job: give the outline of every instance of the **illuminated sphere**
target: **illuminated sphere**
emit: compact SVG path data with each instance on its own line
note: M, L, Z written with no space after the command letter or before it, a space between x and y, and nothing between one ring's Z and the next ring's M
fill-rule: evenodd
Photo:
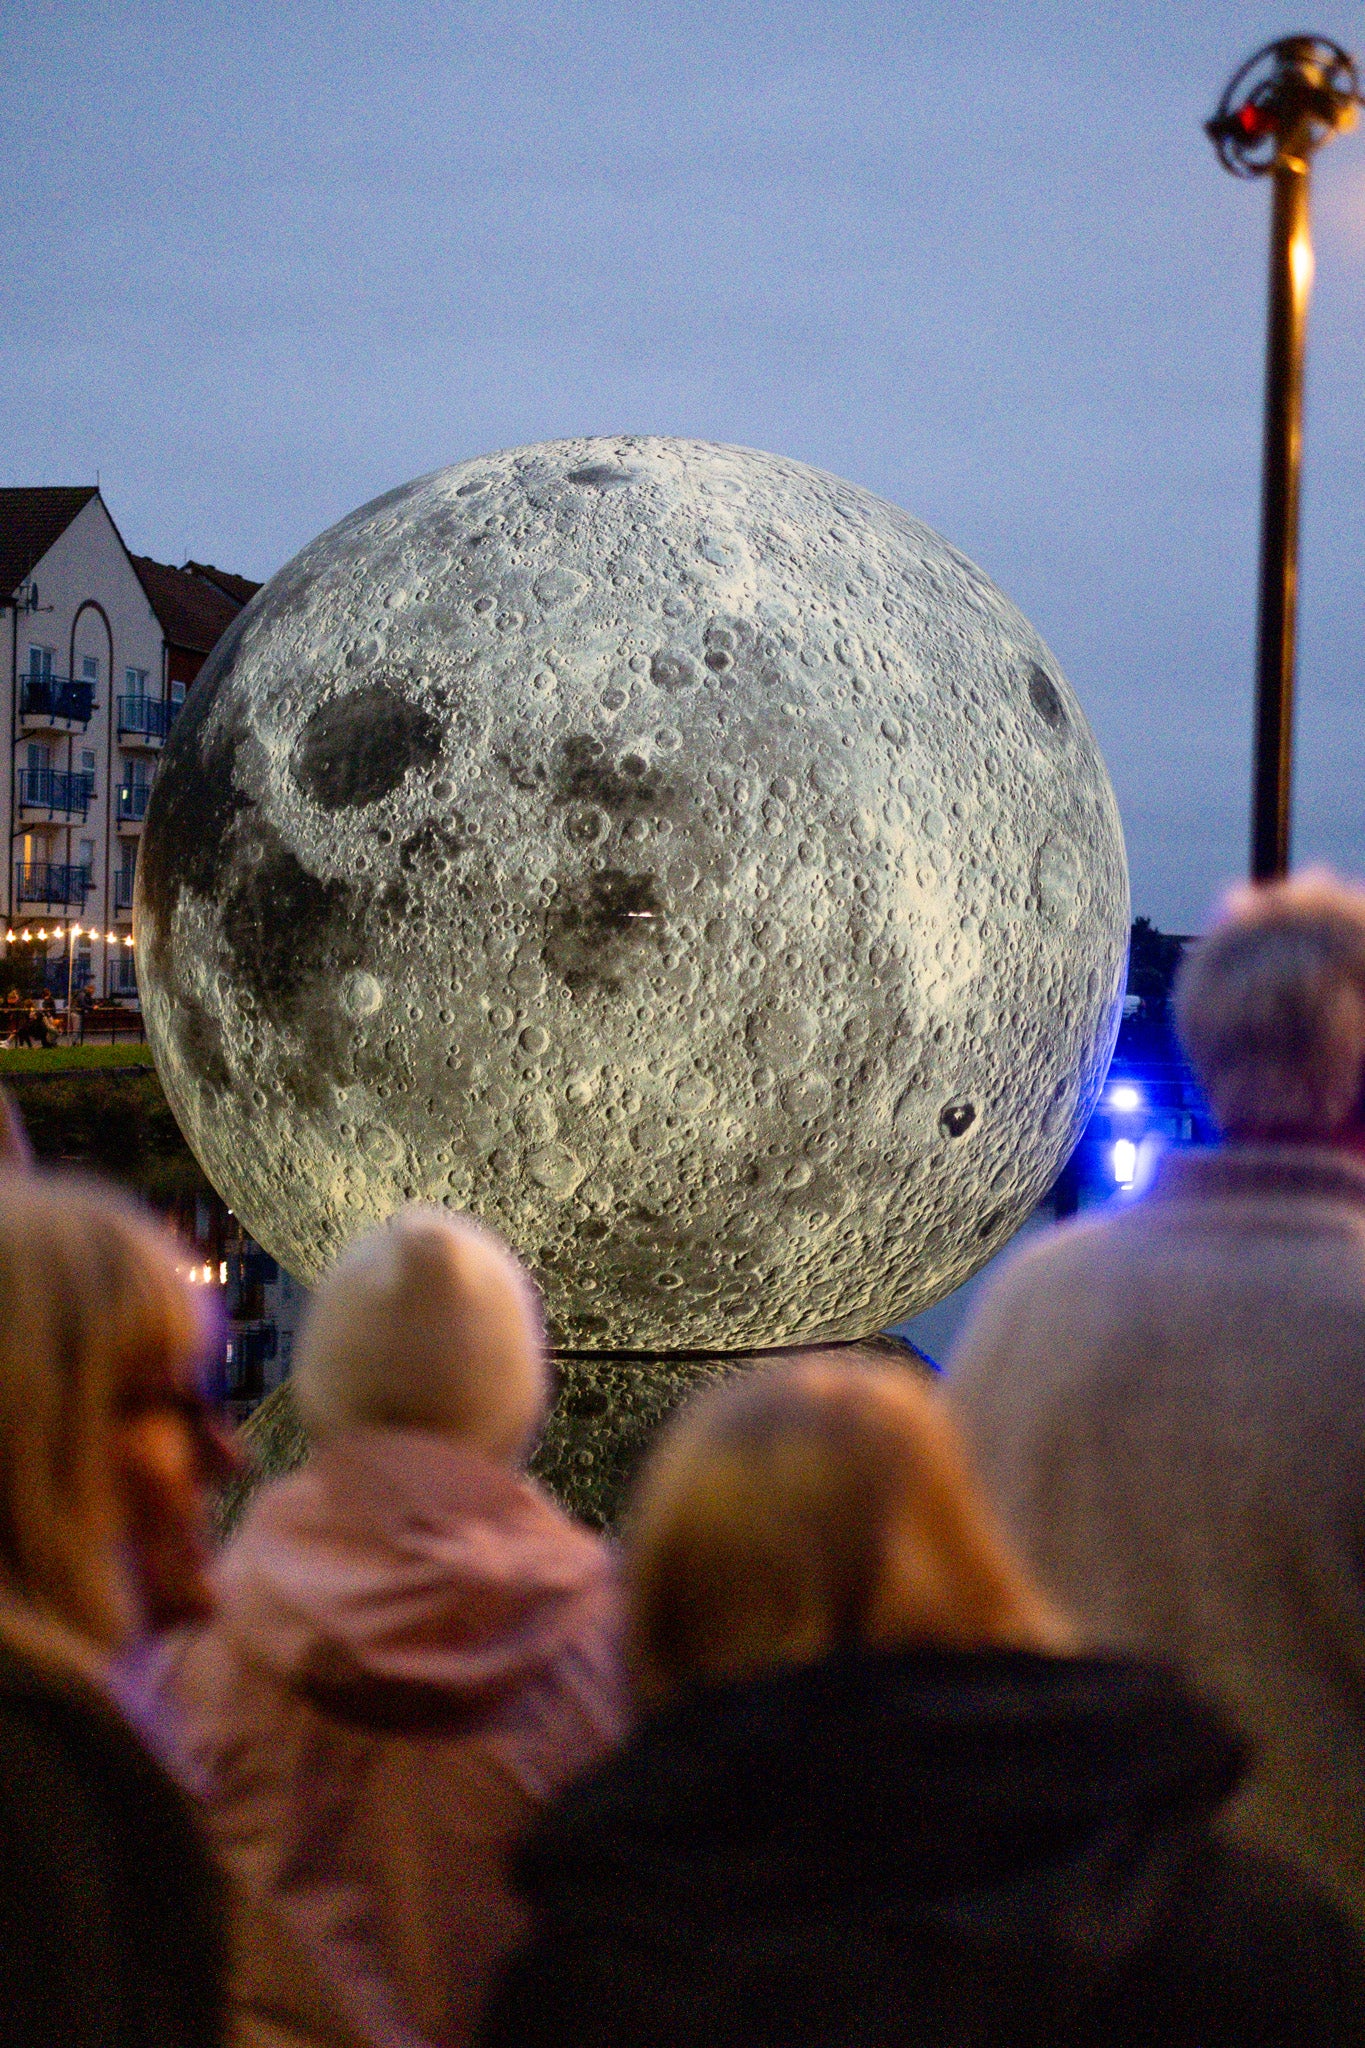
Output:
M313 1281L352 1236L413 1198L471 1211L522 1249L543 1285L556 1341L570 1350L721 1352L864 1334L940 1298L996 1251L1044 1192L1088 1116L1111 1054L1124 975L1129 900L1120 826L1104 764L1074 696L1036 632L980 571L927 527L863 490L794 462L743 449L652 437L548 443L466 462L387 493L320 536L264 587L215 648L166 744L137 873L138 970L149 1036L170 1103L211 1180L254 1236L301 1279Z

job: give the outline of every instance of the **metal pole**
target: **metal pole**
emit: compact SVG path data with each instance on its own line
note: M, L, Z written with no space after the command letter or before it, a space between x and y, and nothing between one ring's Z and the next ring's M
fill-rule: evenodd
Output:
M1265 47L1239 69L1205 128L1226 169L1241 177L1274 176L1268 302L1251 858L1252 879L1262 881L1287 874L1290 848L1299 517L1306 320L1313 270L1309 209L1310 161L1315 148L1354 122L1359 101L1355 66L1345 51L1322 37L1292 36Z
M1300 489L1306 321L1313 267L1309 217L1310 174L1306 155L1284 158L1274 170L1268 303L1251 874L1256 881L1286 875L1289 865Z

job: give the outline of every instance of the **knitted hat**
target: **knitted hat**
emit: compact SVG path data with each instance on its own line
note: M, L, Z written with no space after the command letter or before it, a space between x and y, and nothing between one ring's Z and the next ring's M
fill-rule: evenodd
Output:
M316 1289L296 1353L292 1385L305 1426L319 1438L352 1426L403 1426L447 1432L499 1458L519 1458L543 1422L548 1396L540 1299L527 1273L500 1241L467 1218L414 1204L349 1248Z

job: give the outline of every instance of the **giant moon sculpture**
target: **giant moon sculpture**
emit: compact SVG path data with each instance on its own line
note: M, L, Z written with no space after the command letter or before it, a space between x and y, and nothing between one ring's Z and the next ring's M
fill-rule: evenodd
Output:
M467 462L392 491L325 532L263 588L215 649L171 734L150 803L137 882L138 967L150 1039L170 1102L209 1176L255 1236L295 1274L312 1280L354 1234L414 1198L470 1210L521 1248L538 1274L559 1345L585 1351L721 1352L864 1334L944 1295L1000 1246L1039 1198L1088 1116L1112 1049L1123 980L1129 904L1120 826L1105 767L1075 698L1034 629L972 563L914 518L846 482L768 454L677 439L546 443Z

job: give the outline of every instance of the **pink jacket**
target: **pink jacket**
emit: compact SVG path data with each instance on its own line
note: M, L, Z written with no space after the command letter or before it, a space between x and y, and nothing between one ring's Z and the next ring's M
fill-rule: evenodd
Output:
M563 1515L534 1483L447 1438L419 1431L356 1429L319 1448L300 1471L264 1491L222 1559L219 1618L185 1650L174 1675L188 1765L206 1789L215 1830L239 1897L236 2040L244 2044L463 2044L470 2039L491 1974L521 1933L521 1915L506 1882L509 1851L543 1801L621 1738L623 1709L615 1577L607 1547Z

